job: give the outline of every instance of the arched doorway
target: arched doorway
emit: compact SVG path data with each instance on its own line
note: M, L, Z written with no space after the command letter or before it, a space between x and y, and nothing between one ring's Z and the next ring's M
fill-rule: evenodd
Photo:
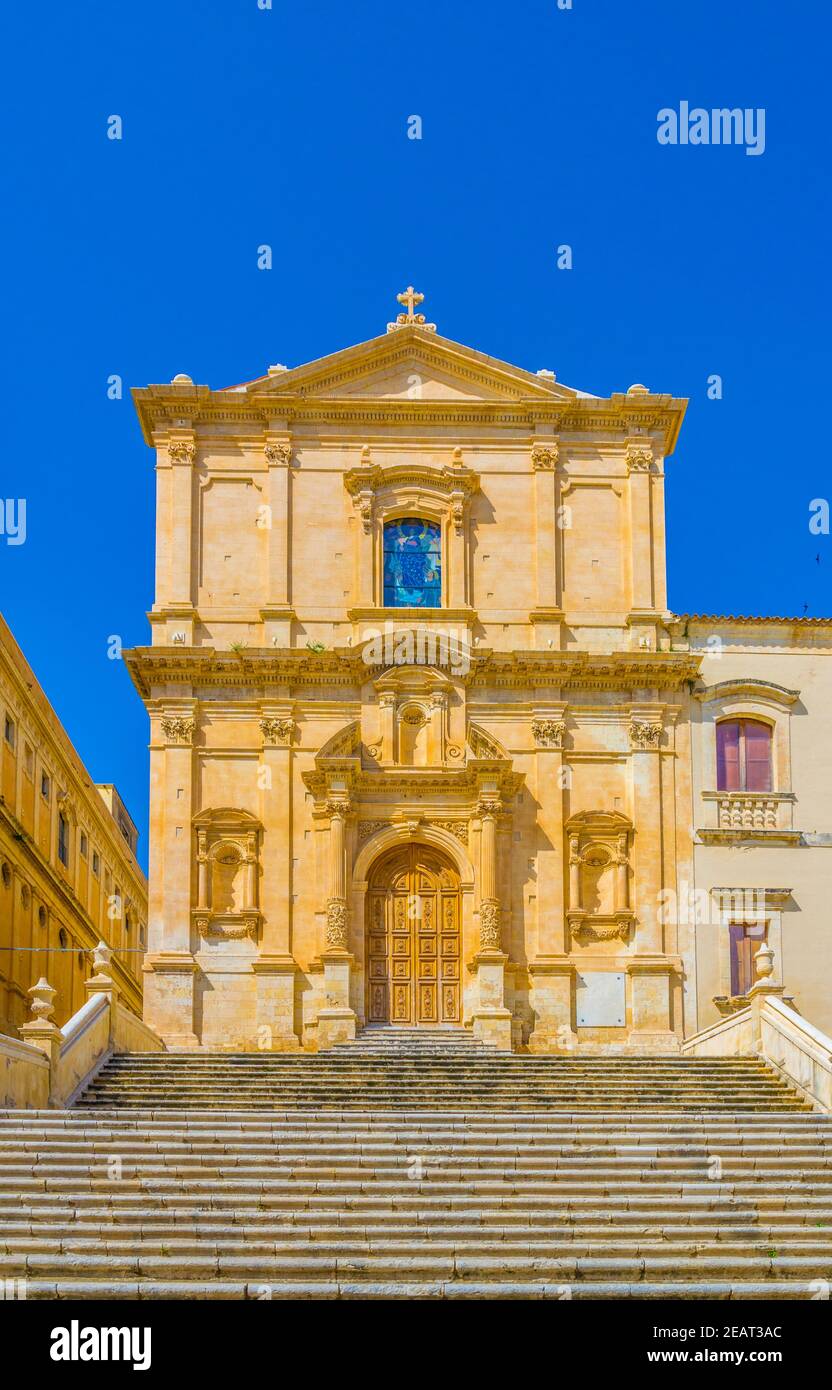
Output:
M461 1022L460 941L460 882L457 870L447 855L427 845L412 843L384 854L370 870L366 903L366 936L367 1021L372 1023L417 1024L457 1023Z

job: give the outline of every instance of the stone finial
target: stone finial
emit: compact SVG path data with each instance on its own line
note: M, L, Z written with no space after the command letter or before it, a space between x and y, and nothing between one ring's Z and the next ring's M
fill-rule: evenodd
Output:
M110 976L112 972L111 970L112 950L103 940L99 940L97 945L92 952L92 957L95 973L99 976Z
M754 956L755 973L759 980L767 983L771 981L774 967L774 950L768 943L764 942Z
M49 1023L54 1010L54 1000L57 992L49 983L45 977L41 976L37 983L27 991L33 1000L30 1007L36 1023L45 1024Z

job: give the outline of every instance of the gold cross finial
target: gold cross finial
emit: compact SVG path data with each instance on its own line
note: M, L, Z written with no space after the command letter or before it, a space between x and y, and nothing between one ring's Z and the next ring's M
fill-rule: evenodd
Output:
M424 301L424 295L415 291L412 286L408 286L406 291L397 295L397 299L399 303L407 307L407 317L412 321L417 317L414 312L416 306ZM418 316L422 318L425 316Z
M395 324L388 324L388 333L398 328L409 326L418 326L432 332L436 332L436 325L426 323L424 315L415 312L417 306L423 302L424 295L416 291L411 284L404 292L397 294L398 302L406 307L407 312L398 314Z

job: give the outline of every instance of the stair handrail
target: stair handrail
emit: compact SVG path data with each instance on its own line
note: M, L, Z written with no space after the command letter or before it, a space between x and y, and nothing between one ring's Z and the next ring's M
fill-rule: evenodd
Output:
M92 954L95 973L85 982L86 1000L61 1029L52 1020L56 991L44 976L29 990L33 1018L19 1029L23 1042L46 1056L48 1064L48 1089L44 1092L42 1077L36 1078L40 1084L33 1088L33 1077L19 1063L12 1075L15 1084L10 1099L12 1105L41 1109L43 1100L32 1101L31 1096L45 1097L49 1107L65 1108L70 1106L115 1051L165 1051L165 1044L148 1024L131 1013L121 1001L119 988L111 972L112 949L100 940Z
M685 1039L681 1046L681 1054L691 1056L759 1056L823 1113L832 1113L832 1039L805 1019L782 998L784 986L774 981L774 950L764 942L754 958L757 980L748 993L749 1002L746 1007Z

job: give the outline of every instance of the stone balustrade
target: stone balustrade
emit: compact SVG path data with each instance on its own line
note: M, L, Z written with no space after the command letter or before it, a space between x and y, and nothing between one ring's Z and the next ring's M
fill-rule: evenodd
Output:
M86 983L87 1000L61 1030L52 1021L55 991L44 976L29 990L33 1019L20 1029L21 1041L0 1034L0 1108L46 1109L67 1107L113 1053L163 1051L165 1046L152 1029L120 1002L118 987L113 979L110 949L102 940L93 952L94 974Z

